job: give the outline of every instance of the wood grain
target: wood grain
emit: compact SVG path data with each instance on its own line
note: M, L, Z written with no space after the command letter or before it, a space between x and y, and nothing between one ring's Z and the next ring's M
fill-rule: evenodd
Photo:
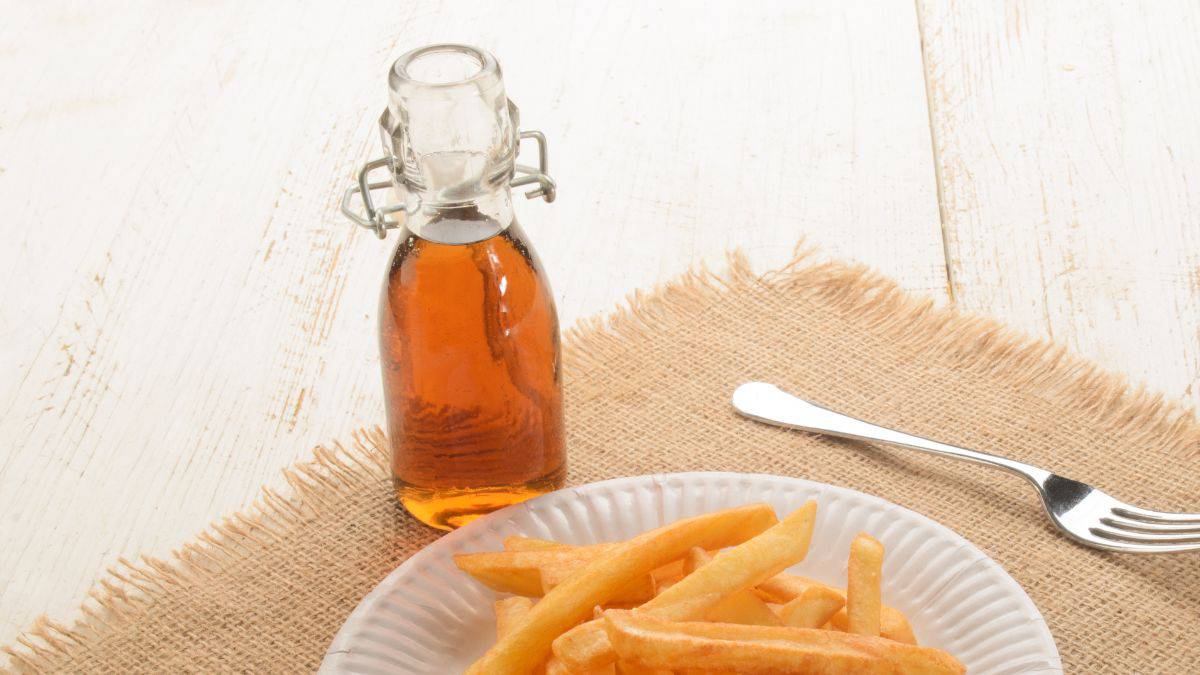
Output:
M1191 2L963 3L921 0L933 136L936 144L947 249L955 298L965 308L995 315L1036 335L1047 336L1170 397L1200 403L1200 184L1200 132L1195 112L1200 105L1200 5Z
M335 201L358 163L376 152L375 117L384 104L386 64L412 46L449 39L477 43L497 53L526 126L546 131L561 198L555 204L521 203L519 213L546 264L565 326L698 262L720 264L725 249L742 246L760 268L784 262L802 235L834 254L870 263L914 289L945 297L945 276L916 13L911 3L825 3L713 6L698 33L693 5L624 3L356 3L352 10L328 3L130 3L118 9L65 3L7 3L0 24L0 207L0 341L0 638L6 643L40 611L66 619L101 569L121 555L167 552L212 519L249 501L259 485L321 442L382 421L375 338L376 298L389 248L338 216Z

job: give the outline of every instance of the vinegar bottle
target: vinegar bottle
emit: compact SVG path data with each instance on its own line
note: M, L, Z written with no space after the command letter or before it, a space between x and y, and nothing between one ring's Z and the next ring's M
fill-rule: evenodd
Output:
M389 75L389 108L382 121L389 157L365 166L358 188L367 210L369 225L380 234L395 227L400 235L383 286L380 305L380 350L395 495L412 515L435 528L452 529L490 511L561 487L566 470L561 388L559 329L553 297L538 259L514 216L510 185L540 184L530 195L553 199L554 184L545 173L545 142L538 132L519 134L516 108L507 100L499 67L490 53L460 45L435 45L408 52L393 65ZM367 172L388 165L400 204L383 209L373 208ZM515 165L521 137L535 137L541 146L539 171Z

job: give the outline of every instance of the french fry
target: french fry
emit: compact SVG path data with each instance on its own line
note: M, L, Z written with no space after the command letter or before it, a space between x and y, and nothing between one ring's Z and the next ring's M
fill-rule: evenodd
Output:
M691 574L706 564L711 561L712 556L702 549L693 547L682 560L683 570L683 576Z
M914 675L961 675L966 670L953 656L936 649L900 643L886 639L818 629L694 622L670 622L642 612L610 609L603 614L602 625L620 658L650 667L680 669L725 670L741 673L819 673L826 675L869 673L902 673Z
M771 578L756 587L754 591L766 601L774 603L785 604L798 597L811 586L822 586L830 589L845 596L845 589L826 584L818 580L798 575L783 573Z
M656 582L656 594L660 594L675 583L678 581L674 581Z
M846 604L845 597L840 593L826 586L820 585L812 585L797 597L783 606L779 612L784 625L802 628L821 628Z
M753 591L766 601L781 604L785 604L798 597L811 585L826 585L819 581L806 577L783 573L775 576L758 585Z
M809 578L781 573L757 586L756 593L767 601L785 604L800 596L812 585L825 587L845 597L845 591L824 584ZM880 623L880 636L896 641L911 644L918 644L909 622L904 613L893 607L885 605L881 607ZM830 626L836 630L847 632L847 619L845 607L830 619Z
M643 534L613 548L551 590L527 614L514 630L497 640L496 644L466 671L472 675L499 673L527 673L545 659L555 638L590 615L594 607L611 599L625 585L682 556L693 546L716 549L741 543L770 528L777 521L773 510L764 503L730 509L678 521ZM664 597L685 582L681 581L658 597ZM499 555L520 555L524 552L506 552ZM574 664L567 662L573 670L579 670ZM530 553L554 553L554 550Z
M878 541L864 533L860 533L851 543L848 567L848 579L846 595L847 632L867 636L880 636L881 596L881 579L884 548Z
M522 596L513 596L495 601L494 610L497 626L497 634L498 638L510 632L517 623L533 607L533 602L530 598ZM636 670L629 670L629 666L624 670L617 670L621 664L614 665L610 663L606 666L585 671L572 671L559 659L551 654L544 666L544 675L615 675L619 673L644 673L648 675L671 675L669 671L661 671L652 669ZM601 612L597 611L595 615L599 616Z
M454 563L462 570L493 590L527 596L541 596L543 591L542 570L548 567L577 565L582 566L611 550L610 545L602 544L597 546L521 551L485 552L454 555Z
M918 641L906 616L897 609L885 605L881 607L880 622L880 636L894 641L916 645ZM847 611L844 607L829 620L829 628L843 632L849 632Z
M534 603L529 598L521 596L513 596L499 600L494 603L494 610L497 627L497 638L501 637L509 632L530 609Z
M806 556L814 527L817 508L816 503L810 501L758 536L724 552L710 563L683 578L669 589L648 602L644 609L662 608L677 602L713 593L724 596L733 591L753 586L800 561Z
M503 545L504 551L566 550L577 550L581 547L543 539L512 535L504 539ZM674 581L683 575L683 560L677 560L655 570L652 574L656 582ZM598 552L616 545L613 542L589 546L589 550ZM573 563L580 569L587 563L588 559L581 559Z
M721 600L704 615L705 620L719 622L750 625L777 626L783 625L782 619L766 603L749 591L738 591Z
M551 655L546 662L544 666L544 675L616 675L617 671L614 664L609 664L605 667L583 671L570 670L561 660Z
M615 671L616 675L672 675L674 671L665 669L652 668L630 661L618 661L615 665Z
M578 548L573 546L549 540L514 535L505 538L503 546L504 551L525 551Z
M494 610L497 626L497 638L509 633L532 607L533 601L529 598L521 596L514 596L495 601ZM535 675L572 675L561 661L552 656L543 667L535 670ZM611 672L605 675L613 675Z
M684 574L684 560L677 560L658 568L652 572L651 576L655 581L657 585L672 583L679 580Z
M617 591L607 604L625 604L638 605L653 597L656 592L657 586L652 574L648 574L639 577ZM543 595L562 583L567 579L581 571L585 566L573 562L565 564L552 564L541 569L541 575Z
M642 605L637 611L672 620L697 619L732 592L753 587L803 559L810 543L816 514L816 502L809 502L760 535L726 551ZM601 623L590 621L567 631L554 640L554 653L574 670L601 666L614 660L615 654ZM697 544L707 549L719 548Z
M757 625L782 625L780 617L762 600L749 589L742 589L731 593L721 600L704 614L703 618L708 621ZM694 548L684 560L684 571L689 574L712 561L712 556L702 549Z
M529 556L498 556L486 553L461 554L455 558L458 566L494 590L530 596L536 596L557 585L570 575L580 570L597 557L618 544L606 543L587 546L575 546L542 539L517 536L510 536L503 541L504 553L521 553L555 551L552 555L544 558ZM682 561L676 560L655 570L650 576L652 580L641 580L624 589L612 602L627 604L639 604L652 597L658 583L673 582L682 576Z

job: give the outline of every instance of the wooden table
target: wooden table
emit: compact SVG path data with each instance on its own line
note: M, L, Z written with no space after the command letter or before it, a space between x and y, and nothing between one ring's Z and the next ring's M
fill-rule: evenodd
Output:
M344 221L335 204L357 165L379 151L374 122L385 102L385 68L403 51L430 41L476 42L498 55L526 127L546 131L561 197L554 205L522 201L518 210L549 271L564 324L609 309L626 295L740 246L760 269L782 264L802 237L831 256L859 259L919 292L1054 340L1173 398L1200 401L1200 43L1200 7L1193 2L840 2L670 4L435 2L401 3L131 3L127 6L9 2L0 11L0 228L0 642L7 642L41 611L66 619L101 571L120 556L166 553L219 515L243 505L312 446L382 422L375 327L377 295L390 245Z

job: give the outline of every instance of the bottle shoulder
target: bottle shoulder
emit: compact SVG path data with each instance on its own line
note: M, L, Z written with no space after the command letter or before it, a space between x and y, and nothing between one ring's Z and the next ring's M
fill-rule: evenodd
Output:
M537 254L521 226L515 221L491 236L466 242L449 243L424 237L402 228L398 231L399 237L390 257L388 277L390 283L410 283L416 281L415 275L455 275L472 274L471 270L486 271L486 276L498 279L506 275L525 276L532 273L541 285L547 285L544 271Z

